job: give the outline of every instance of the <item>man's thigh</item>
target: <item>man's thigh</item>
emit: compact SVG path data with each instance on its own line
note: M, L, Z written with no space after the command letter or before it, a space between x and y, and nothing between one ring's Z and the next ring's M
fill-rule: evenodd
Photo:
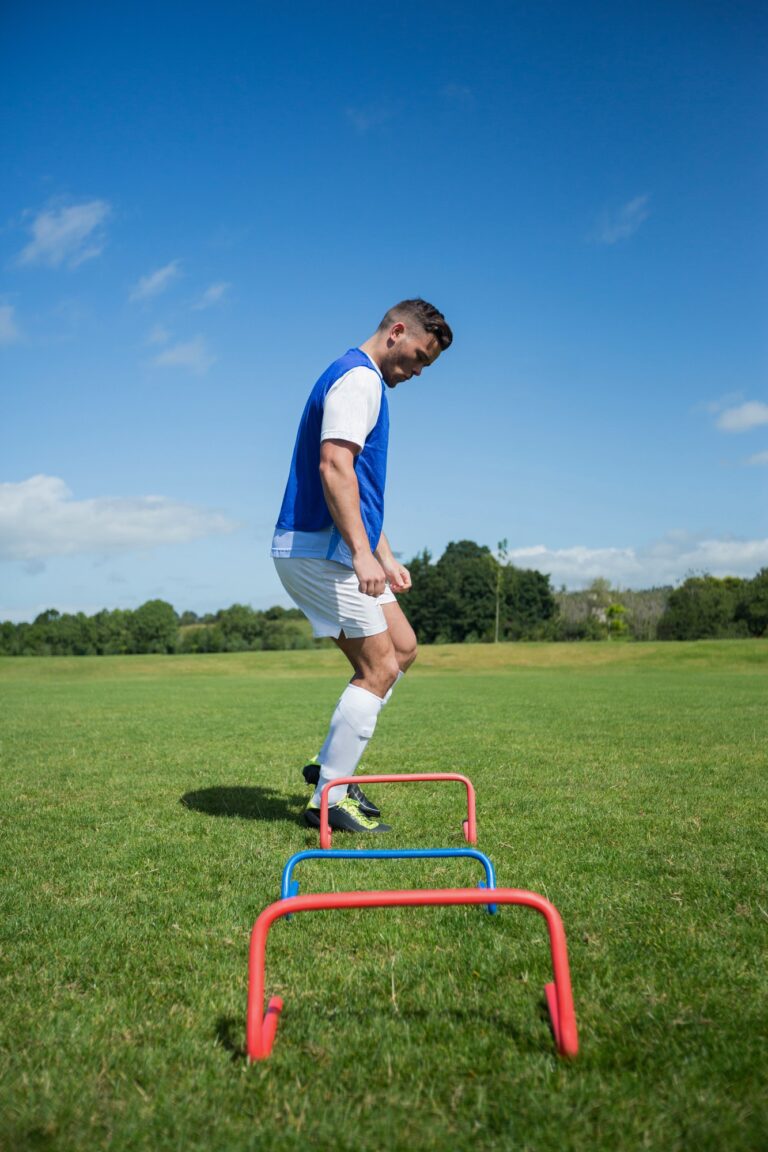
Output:
M400 669L404 672L416 657L417 639L413 629L398 602L395 600L389 603L383 604L382 608L387 625L387 629L392 641Z

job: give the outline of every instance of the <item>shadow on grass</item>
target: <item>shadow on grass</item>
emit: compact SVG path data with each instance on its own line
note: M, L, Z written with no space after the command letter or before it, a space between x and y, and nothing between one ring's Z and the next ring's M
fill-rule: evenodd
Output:
M432 1008L426 1007L411 1008L404 1016L411 1026L419 1024L430 1034L443 1022L447 1025L446 1031L449 1035L457 1027L463 1034L475 1032L501 1034L519 1055L533 1056L545 1053L548 1047L539 1034L519 1027L495 1013L485 1016L475 1010L446 1009L436 1005ZM318 1026L320 1042L331 1045L334 1024L340 1024L340 1017L347 1021L353 1020L359 1029L370 1028L372 1037L376 1032L376 1012L358 1010L339 1012L333 1007L317 1005L315 1022ZM247 1060L247 1052L244 1042L245 1020L222 1015L216 1022L215 1036L218 1043L229 1055L231 1062L237 1064ZM544 998L541 1003L541 1020L549 1025L552 1045L554 1040ZM387 1020L391 1021L390 1013L381 1013Z
M244 1021L222 1016L217 1020L216 1029L216 1038L221 1047L228 1053L233 1063L238 1063L246 1060L247 1056L244 1040L245 1025Z
M306 805L307 796L298 794L286 796L271 788L255 786L217 786L184 793L179 802L190 809L212 816L269 821L286 821L295 822Z
M411 1008L402 1016L412 1023L418 1022L432 1030L441 1021L445 1021L449 1028L454 1027L462 1033L481 1035L492 1033L496 1036L502 1036L518 1053L531 1055L548 1052L548 1045L539 1032L526 1026L521 1026L495 1012L486 1015L474 1009L435 1007L421 1007ZM551 1043L555 1045L554 1033L552 1029L545 998L539 1003L537 1014L541 1023L546 1025L550 1035Z

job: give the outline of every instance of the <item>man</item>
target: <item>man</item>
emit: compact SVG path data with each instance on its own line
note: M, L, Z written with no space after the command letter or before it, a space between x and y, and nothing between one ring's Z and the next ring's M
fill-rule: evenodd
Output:
M303 769L306 781L317 786L304 815L307 825L318 827L322 787L336 778L353 775L395 684L416 658L416 638L394 595L408 591L412 583L407 569L397 561L383 532L385 482L389 423L386 391L420 374L452 343L452 332L441 313L422 299L404 300L389 310L372 336L359 347L351 349L325 371L313 388L301 418L285 494L270 550L280 579L289 595L310 620L315 637L331 636L352 665L354 672L333 713L328 734L315 762ZM380 812L356 785L329 790L329 821L331 828L356 832L386 832L390 827L379 820Z

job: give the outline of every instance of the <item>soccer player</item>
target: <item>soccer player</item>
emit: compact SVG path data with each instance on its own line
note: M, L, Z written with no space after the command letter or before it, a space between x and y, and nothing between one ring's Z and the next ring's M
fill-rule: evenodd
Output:
M396 560L383 529L389 419L387 391L420 374L452 343L452 332L440 311L422 299L410 299L391 307L372 336L333 362L313 386L300 422L284 497L270 550L283 587L310 621L315 637L332 637L351 664L354 672L332 715L328 734L314 762L303 769L306 782L317 786L304 814L305 823L318 828L322 787L336 778L353 775L395 684L416 658L416 638L394 594L407 592L412 583L407 569ZM355 832L386 832L390 827L380 821L380 811L357 786L339 786L329 791L330 828Z

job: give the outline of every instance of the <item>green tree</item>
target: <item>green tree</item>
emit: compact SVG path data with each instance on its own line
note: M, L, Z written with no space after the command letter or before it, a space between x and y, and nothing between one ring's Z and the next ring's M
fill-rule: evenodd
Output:
M559 610L548 576L534 569L522 569L509 565L503 570L504 604L503 637L509 640L532 639L544 639L551 631L551 624L557 617Z
M610 604L607 610L607 621L609 638L614 639L622 639L628 637L629 631L626 615L626 609L623 604L617 602Z
M92 655L97 653L94 622L82 612L75 614L63 614L56 623L53 644L53 653L59 655Z
M18 626L10 621L5 621L0 624L0 652L4 655L17 655Z
M220 611L216 616L217 623L226 640L227 650L236 651L261 648L264 631L265 618L263 613L256 611L248 605L234 604L230 608Z
M185 654L210 653L222 652L227 650L227 639L219 626L212 624L202 624L195 626L191 626L182 630L178 643L178 651Z
M671 593L657 631L660 640L687 640L705 638L721 638L748 634L745 621L736 621L736 609L743 595L745 581L732 577L721 579L706 575L688 577L682 585Z
M447 632L446 638L453 642L493 640L496 600L496 562L487 546L481 546L472 541L450 542L436 566L445 586L445 611L443 615L443 627Z
M265 650L294 650L310 648L316 644L311 635L311 627L301 613L290 616L286 613L281 619L265 619L262 643Z
M55 650L58 625L62 615L55 609L48 609L37 616L27 630L25 637L25 652L42 655L51 655Z
M738 621L743 621L747 628L750 635L758 637L768 636L768 568L762 568L753 579L745 583L736 608L735 617Z
M130 620L132 615L130 611L117 609L112 611L103 609L93 617L96 649L100 655L122 655L131 651L132 640L130 628Z
M409 592L399 598L399 603L421 643L446 642L449 638L449 631L446 601L446 586L444 576L432 562L431 555L427 549L407 563L413 585Z
M507 563L507 541L501 541L494 556L488 547L465 540L449 544L437 564L433 564L428 550L409 562L413 585L412 591L399 601L422 643L504 640L526 638L545 638L551 631L558 609L548 576L534 570L519 569Z
M171 653L176 649L178 630L178 617L172 605L160 599L147 601L130 615L129 628L132 644L131 650L136 653Z

